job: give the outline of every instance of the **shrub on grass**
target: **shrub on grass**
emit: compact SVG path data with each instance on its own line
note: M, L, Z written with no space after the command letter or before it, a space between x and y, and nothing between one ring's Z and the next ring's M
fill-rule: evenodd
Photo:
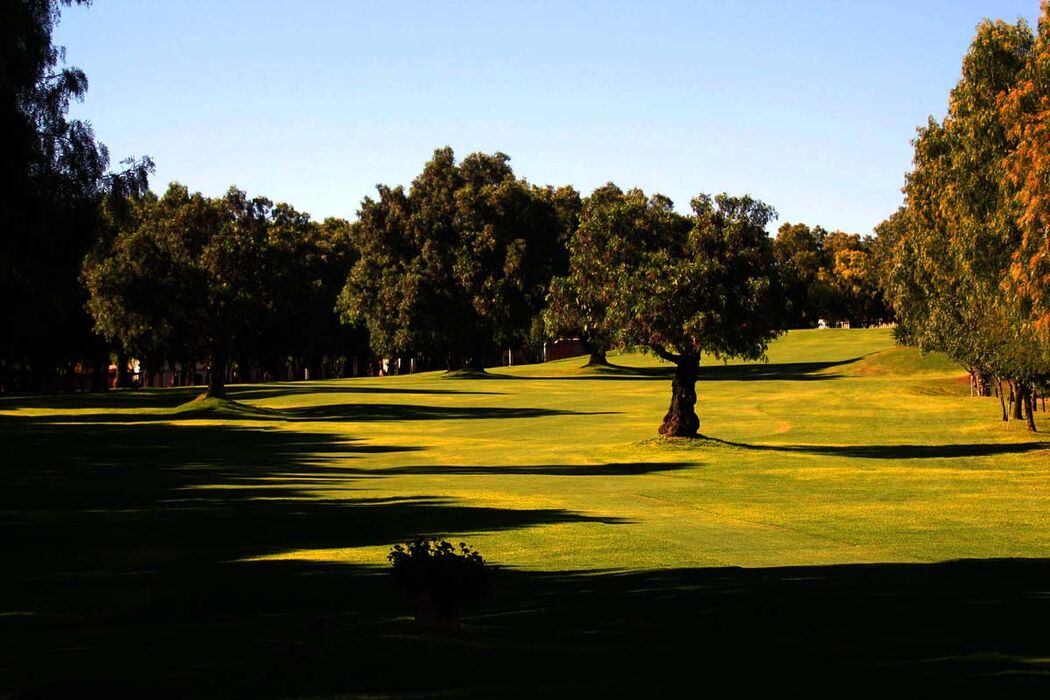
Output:
M464 605L483 599L491 592L490 568L480 553L461 542L458 548L444 540L420 538L411 542L395 545L388 555L394 578L414 599L416 625L430 629L449 630L458 628Z

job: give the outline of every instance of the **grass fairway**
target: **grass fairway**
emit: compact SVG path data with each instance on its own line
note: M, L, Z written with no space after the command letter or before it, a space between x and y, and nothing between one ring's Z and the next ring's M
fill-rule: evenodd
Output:
M609 369L582 369L585 358L495 370L486 378L452 378L441 374L232 387L233 404L189 401L195 392L179 389L64 396L0 397L0 515L8 545L0 622L0 691L31 694L127 693L390 696L447 695L606 695L687 681L688 674L744 674L739 681L773 678L741 669L772 669L780 680L853 676L1029 686L1046 678L1050 537L1050 441L997 420L998 399L969 397L964 374L942 359L895 347L887 330L794 331L771 346L768 364L706 364L698 388L702 441L674 441L654 436L669 397L669 367L643 355L615 356ZM449 637L414 632L398 593L377 570L391 544L420 533L468 541L501 566L495 598L468 615L463 633ZM679 669L655 680L649 666Z

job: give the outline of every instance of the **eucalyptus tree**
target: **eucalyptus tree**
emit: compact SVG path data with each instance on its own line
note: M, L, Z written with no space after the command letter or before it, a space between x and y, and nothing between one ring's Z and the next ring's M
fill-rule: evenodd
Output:
M1039 358L1027 312L1009 283L1023 229L1006 169L1016 151L1002 113L1004 98L1022 79L1033 52L1034 39L1027 24L985 21L978 27L977 34L963 62L962 77L950 94L948 113L942 122L932 118L916 137L914 165L905 185L906 209L880 227L883 285L900 317L906 337L925 350L940 350L969 368L977 386L985 384L985 377L996 376L1012 384L1016 411L1029 402L1033 385L1047 366ZM1035 428L1029 412L1029 428Z
M1015 86L999 101L1001 119L1012 149L1005 161L1007 183L1014 198L1019 235L1009 263L1009 272L1004 281L1004 287L1014 295L1018 307L1026 322L1025 330L1030 334L1029 352L1040 356L1044 369L1040 381L1045 385L1050 379L1050 112L1047 108L1050 103L1050 4L1044 3L1033 48Z

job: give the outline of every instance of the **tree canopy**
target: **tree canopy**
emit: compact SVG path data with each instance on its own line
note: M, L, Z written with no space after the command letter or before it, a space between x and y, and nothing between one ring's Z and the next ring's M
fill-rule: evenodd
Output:
M254 358L264 364L297 351L309 354L335 332L333 308L337 289L349 266L349 239L345 223L331 220L320 226L288 205L276 205L264 197L249 198L244 192L232 187L223 198L210 199L174 182L162 197L144 196L134 203L131 215L108 247L87 258L82 275L90 295L89 304L98 332L116 339L148 361L205 357L210 361L208 395L223 396L230 361Z
M771 207L748 196L701 195L692 200L692 217L675 213L671 200L661 195L646 196L641 190L622 191L611 185L597 190L584 205L580 225L571 245L570 270L594 269L587 286L564 296L552 295L553 301L571 304L581 298L598 300L584 312L593 315L598 308L605 315L595 325L621 345L646 347L675 366L671 405L659 432L676 437L696 437L700 424L693 407L701 352L720 358L762 358L770 341L778 335L784 323L779 276L766 227L776 214Z
M1030 430L1035 428L1031 413L1032 393L1049 375L1047 334L1042 332L1036 302L1040 261L1037 241L1038 196L1035 181L1026 174L1037 166L1024 139L1038 139L1035 86L1031 76L1040 71L1040 45L1023 19L1014 24L1001 21L983 21L963 62L961 79L951 92L947 114L941 122L931 117L915 138L914 168L905 181L906 206L877 228L881 283L899 316L901 338L926 350L940 350L970 369L975 390L986 394L991 380L1008 383L1018 419L1024 404Z
M359 255L338 301L343 319L366 327L374 350L382 354L436 353L442 355L449 370L465 365L482 370L489 350L526 338L541 313L550 279L564 264L564 243L574 225L579 196L570 188L538 188L515 176L505 154L472 154L457 164L451 148L438 149L407 192L401 187L378 186L378 198L363 200L352 238Z

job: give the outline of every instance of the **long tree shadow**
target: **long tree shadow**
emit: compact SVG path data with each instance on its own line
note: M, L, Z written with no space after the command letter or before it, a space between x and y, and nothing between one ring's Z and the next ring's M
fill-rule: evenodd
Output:
M625 462L590 464L501 465L475 465L463 466L425 465L409 465L368 469L347 468L352 472L363 475L381 476L428 475L450 476L469 475L530 475L555 476L631 476L672 471L696 467L698 463L692 462Z
M374 384L360 386L344 383L332 385L281 383L281 384L253 385L234 385L229 388L228 393L231 398L237 400L254 400L280 396L319 394L362 394L395 395L501 395L505 392L452 389L426 388L410 386L378 386Z
M827 373L826 370L851 364L861 359L861 356L845 360L832 362L763 363L711 365L701 365L699 377L701 381L751 381L755 380L776 381L822 381L840 378L842 375L834 373Z
M245 404L228 403L220 406L209 406L197 410L175 411L168 410L138 411L131 413L88 413L48 414L17 418L27 423L54 424L102 424L111 423L122 424L176 422L215 418L258 421L313 422L384 422L438 420L525 419L560 416L611 415L617 411L590 412L532 407L454 406L440 406L400 403L340 403L276 409L257 407Z
M281 413L289 418L297 420L358 422L381 421L429 420L509 419L535 418L555 416L610 415L617 412L605 411L596 412L527 407L506 407L436 406L398 403L394 404L380 403L346 403L285 409Z
M203 393L204 386L191 386L156 389L147 388L75 393L0 395L0 411L10 411L27 408L79 410L90 409L110 410L117 409L171 409L192 400ZM501 395L503 392L391 386L357 386L347 383L332 384L312 383L268 383L264 384L234 384L227 387L228 396L234 400L257 400L277 397L322 394L352 395L357 394L394 395Z
M191 400L203 392L203 387L179 387L160 389L127 389L98 392L36 394L16 394L0 395L0 410L8 411L26 408L39 409L151 409L172 408Z
M346 462L385 452L410 452L420 448L366 444L325 433L194 424L49 424L6 418L0 421L4 457L0 474L0 526L4 535L6 574L0 588L6 609L31 611L33 615L65 614L85 603L81 593L86 590L120 610L125 604L107 593L109 583L146 572L163 588L170 573L187 569L211 571L226 562L296 550L386 545L418 535L463 532L488 532L560 523L591 522L613 525L624 521L557 509L499 508L466 505L455 499L416 495L377 498L369 492L364 470L342 468ZM317 495L314 489L338 486L338 497ZM140 595L128 595L131 606Z
M934 445L910 444L838 445L777 445L753 444L730 441L705 436L701 436L702 440L732 447L750 450L839 456L843 457L869 459L926 459L991 456L1003 454L1019 454L1050 449L1050 442L1041 440L1021 443L958 443Z
M828 369L854 363L862 357L832 362L770 363L724 364L702 364L699 373L699 381L747 381L754 380L777 381L820 381L841 378L841 374L827 373ZM674 375L674 366L638 367L609 364L604 366L591 368L584 374L541 376L522 376L488 372L492 378L554 381L559 380L668 380Z
M1050 559L1026 560L975 560L929 564L883 564L744 569L694 569L597 573L587 572L557 573L505 572L502 599L475 618L482 632L510 646L514 640L530 639L530 649L545 657L550 666L533 657L534 666L549 669L553 694L643 696L657 689L695 692L698 677L705 685L731 681L743 686L827 683L829 688L876 686L895 687L956 685L968 688L1024 688L1050 681L1050 640L1044 632L1050 617ZM538 684L520 672L506 683ZM515 674L508 662L503 671Z

